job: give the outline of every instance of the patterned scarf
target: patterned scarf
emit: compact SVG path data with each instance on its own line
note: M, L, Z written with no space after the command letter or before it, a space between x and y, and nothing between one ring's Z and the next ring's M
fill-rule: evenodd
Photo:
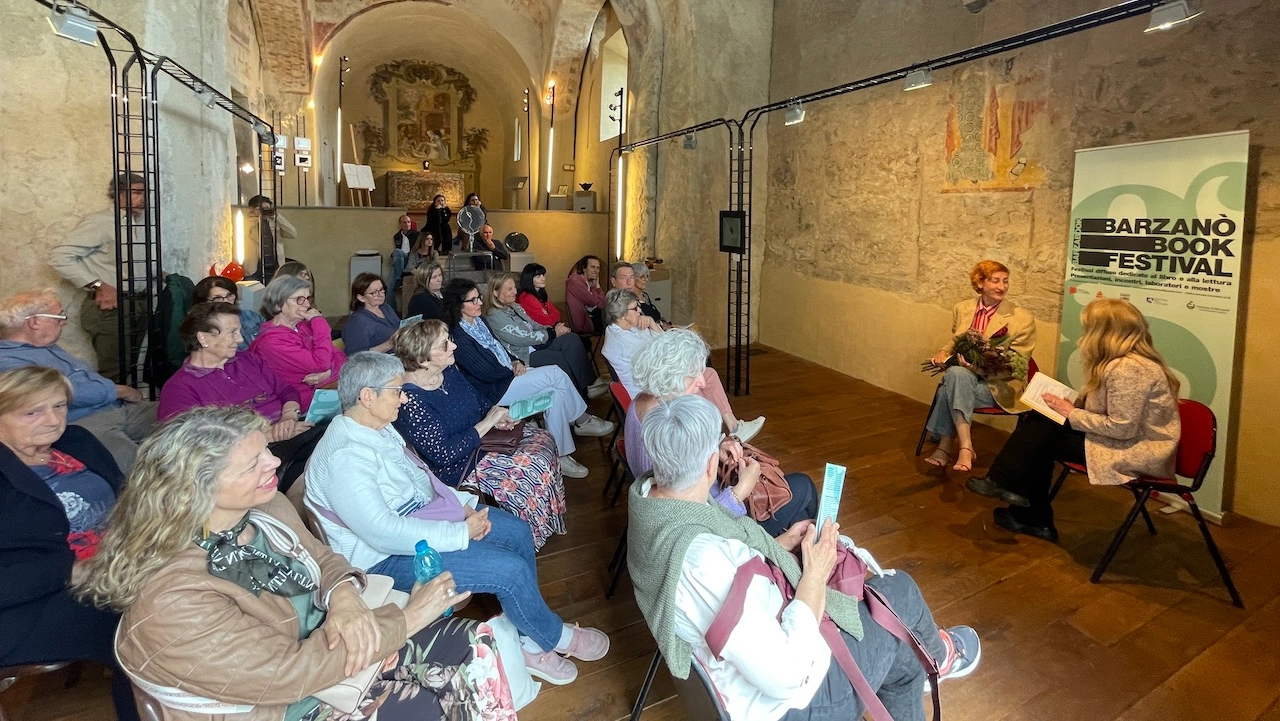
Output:
M240 545L237 540L250 522L250 511L233 528L193 540L208 552L208 568L211 575L230 581L258 596L265 590L276 595L290 597L313 592L319 587L316 580L274 559L260 549L248 544ZM263 532L258 524L254 524L259 533Z

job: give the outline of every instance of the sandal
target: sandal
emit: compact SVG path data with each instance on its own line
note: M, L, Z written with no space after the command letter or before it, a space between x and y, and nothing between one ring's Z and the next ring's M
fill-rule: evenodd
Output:
M967 446L963 446L958 449L956 463L952 466L953 470L961 472L969 472L976 461L977 457L972 447ZM970 458L968 463L964 463L962 459L965 452L970 453Z
M939 447L935 449L931 455L925 458L925 462L934 467L939 468L945 467L951 461L951 454L947 451Z

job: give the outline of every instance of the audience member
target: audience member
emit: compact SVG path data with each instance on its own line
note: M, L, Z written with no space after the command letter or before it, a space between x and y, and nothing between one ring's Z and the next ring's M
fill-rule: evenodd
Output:
M654 471L632 485L629 499L628 564L635 588L636 599L673 677L687 678L693 661L705 668L731 719L861 719L868 703L881 703L892 719L923 721L926 673L912 646L873 620L868 603L827 587L840 559L870 558L837 534L838 526L830 521L820 530L810 521L798 522L775 540L750 519L732 517L720 505L706 503L719 463L720 418L706 399L684 395L658 405L648 414L642 438ZM899 619L937 664L941 680L971 674L980 659L980 639L971 627L938 629L916 583L903 571L880 574L873 558L865 564L878 572L864 582L895 610ZM834 664L832 650L852 655L851 673L864 677L869 693L855 692L840 656ZM857 565L850 582L860 586L867 567ZM733 589L740 604L728 607Z
M476 496L450 488L432 474L391 426L405 400L403 366L393 357L365 352L352 358L338 385L344 413L335 419L313 455L307 471L305 505L318 515L333 548L362 569L394 578L397 588L406 589L414 584L413 563L416 543L423 538L440 554L444 569L451 573L461 591L496 594L504 612L520 632L525 662L531 674L560 686L577 678L577 668L564 655L594 662L607 653L609 640L602 632L567 625L549 609L539 590L531 529L527 523L500 509L478 506Z
M1004 345L1030 359L1035 345L1035 320L1029 312L1016 306L1005 297L1009 287L1009 272L1007 267L995 261L983 260L970 270L970 281L978 298L959 301L952 310L952 332L947 344L930 361L936 366L944 366L953 356L957 362L944 372L926 427L931 436L937 439L938 446L925 462L937 467L944 467L955 453L954 471L970 471L976 460L971 439L972 414L975 407L999 406L1012 414L1018 412L1017 401L1025 388L1026 378L1009 376L986 378L979 377L955 351L955 338L972 329L990 342Z
M312 285L314 290L314 279L312 274L309 269L305 264L298 261L290 261L280 265L271 278L272 281L282 277L295 277L303 279Z
M364 575L308 532L289 501L276 491L277 460L267 448L266 421L247 409L202 407L170 422L145 444L100 548L75 585L87 601L124 612L116 640L118 657L136 685L167 707L166 719L321 719L342 715L313 695L378 662L380 671L354 714L363 719L375 713L385 721L454 717L478 720L512 708L510 690L500 669L491 630L486 624L455 618L441 622L442 612L469 596L457 590L448 572L413 590L403 610L390 603L370 610L360 596Z
M624 421L626 460L634 477L638 478L651 470L651 463L642 441L643 422L648 413L661 402L685 395L701 395L707 383L706 362L710 352L707 343L691 329L677 328L665 332L639 350L634 356L632 368L635 380L641 391L634 399ZM761 479L760 464L746 465L742 442L730 435L721 441L720 456L722 469L730 465L739 471L734 485L725 485L719 476L712 484L711 496L735 517L748 515L748 502ZM771 536L777 536L799 521L815 518L819 499L812 479L804 473L790 473L783 476L792 497L784 504L772 509L768 518L755 517Z
M433 245L436 255L444 255L451 251L451 240L454 236L449 222L453 214L447 203L444 195L437 194L434 198L431 206L427 212L425 225L423 231L433 236Z
M98 662L114 669L111 686L117 720L135 721L139 718L128 677L119 669L113 649L119 614L78 602L67 590L68 583L84 569L77 561L91 556L125 478L110 454L86 429L66 425L72 386L62 374L50 368L28 366L0 373L0 567L5 571L0 590L0 667L79 660Z
M360 273L354 280L351 288L350 313L342 330L342 335L346 353L353 354L366 350L377 352L389 352L392 347L391 336L399 328L400 320L391 304L387 300L387 287L381 278L372 273Z
M437 261L421 265L414 270L414 276L420 290L411 297L406 312L407 317L418 315L422 316L423 320L432 319L443 319L444 315L442 303L443 269Z
M94 349L99 373L115 382L122 380L119 356L120 348L118 314L123 307L125 335L134 351L138 350L145 332L145 317L151 298L144 293L128 293L114 285L117 281L117 266L126 284L131 278L140 285L150 271L143 260L118 264L116 248L117 229L123 235L131 226L137 243L144 242L142 225L147 203L145 180L140 174L123 172L112 178L106 196L116 202L112 207L88 215L58 244L49 249L49 262L54 271L74 286L86 292L80 307L80 323Z
M66 411L69 421L87 429L109 450L118 466L125 472L132 468L138 445L156 426L156 403L145 400L136 388L118 384L94 371L57 344L67 320L62 304L52 288L19 294L0 304L0 372L27 366L39 366L53 369L67 378L72 388Z
M494 258L505 263L510 260L510 252L503 241L494 237L494 231L491 225L485 224L482 228L480 235L481 245L475 249L480 252L488 252L492 254Z
M407 400L394 425L447 486L458 488L477 488L494 499L498 506L527 522L532 530L535 549L540 549L551 534L563 534L566 505L555 442L547 431L512 420L504 407L492 405L474 389L453 364L455 344L450 340L447 326L435 319L407 326L395 336L395 351L404 366L404 388Z
M241 340L238 349L245 350L260 331L264 318L257 310L239 306L239 289L236 283L222 276L209 276L195 285L192 301L194 305L206 302L229 303L239 307L240 326Z
M250 351L263 359L274 373L297 389L302 412L309 408L315 389L333 383L336 379L347 356L332 343L330 326L320 312L311 306L311 284L299 277L286 276L272 281L265 290L262 313L272 319L264 323L259 335L250 346Z
M600 284L601 261L595 255L587 255L577 261L566 278L565 285L566 304L569 312L571 329L578 334L585 336L604 334L605 325L602 312L606 302L605 294Z
M274 202L266 196L256 195L248 201L249 219L256 222L245 223L248 231L245 241L249 247L262 249L257 271L253 274L256 278L265 280L267 272L287 262L283 240L287 238L294 239L298 237L295 228L285 217L277 212ZM272 229L272 219L275 223L275 230Z
M529 263L522 269L518 284L519 293L517 301L532 320L546 327L554 327L562 321L559 309L549 299L546 289L546 268L536 263Z
M631 263L621 262L617 262L611 267L610 280L611 290L616 289L634 291L634 280L635 276L633 267Z
M1063 426L1036 412L1024 413L985 477L971 478L966 486L978 494L999 498L1011 505L994 510L995 523L1005 529L1054 542L1058 540L1049 493L1055 462L1087 463L1089 482L1101 485L1121 485L1143 475L1171 478L1181 429L1177 403L1179 382L1154 346L1145 317L1130 302L1118 299L1098 299L1086 306L1081 315L1083 329L1078 344L1085 379L1077 403L1046 393L1043 402L1068 420Z
M651 272L647 264L640 262L632 263L634 274L634 291L639 298L641 312L665 329L670 328L672 324L662 317L661 313L654 303L646 289L650 279Z
M547 327L533 321L517 302L516 276L509 273L496 273L488 281L483 305L486 322L494 335L514 358L531 367L554 365L566 372L585 401L608 393L608 380L597 378L594 366L591 362L583 345L567 326L563 324Z
M619 380L634 399L643 390L635 381L632 370L633 358L638 351L664 332L653 320L640 312L638 296L632 290L614 289L607 294L606 315L610 321L602 349L602 353ZM758 433L765 421L763 415L751 421L740 420L734 413L717 372L707 366L702 373L703 382L698 394L712 402L721 412L727 431L743 442L748 441Z
M444 288L444 311L455 343L458 366L471 383L491 404L507 407L519 400L532 397L549 389L554 393L552 405L543 415L546 427L556 441L562 474L574 478L586 477L588 470L571 456L576 447L572 434L596 437L608 436L615 425L586 412L586 403L574 388L568 376L557 366L530 368L510 355L495 338L481 317L482 299L478 287L470 280L455 277Z
M410 252L418 245L419 233L414 227L414 220L406 214L399 217L399 229L393 236L393 243L391 255L392 271L388 287L398 291L403 282L402 278L405 272L412 269L407 267Z
M193 306L178 329L190 356L161 390L158 417L164 421L197 406L241 407L251 409L272 423L267 432L270 452L282 461L279 483L281 491L286 491L303 471L307 459L323 434L325 424L314 426L304 421L298 388L277 376L262 358L250 352L239 352L239 316L234 306L222 303L204 303Z

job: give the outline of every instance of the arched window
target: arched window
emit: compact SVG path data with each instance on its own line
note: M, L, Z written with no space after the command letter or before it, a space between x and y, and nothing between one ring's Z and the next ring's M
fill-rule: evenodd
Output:
M621 112L622 132L626 130L626 106L619 101L626 97L626 89L628 73L628 47L622 31L617 29L601 46L601 79L600 140L604 141L617 137L619 133L619 123L609 117L618 118ZM615 95L621 87L622 99ZM619 109L611 109L610 105L619 106Z

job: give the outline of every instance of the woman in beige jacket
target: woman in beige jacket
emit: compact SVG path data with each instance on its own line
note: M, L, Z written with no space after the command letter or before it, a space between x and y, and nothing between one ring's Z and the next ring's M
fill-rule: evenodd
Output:
M124 612L116 638L117 656L136 686L163 704L165 721L207 721L231 716L244 721L317 721L334 717L338 711L314 696L382 659L380 670L350 719L365 719L377 712L381 721L489 717L512 708L509 688L500 673L489 626L458 618L435 622L445 610L470 595L456 592L448 571L415 588L403 610L391 604L369 609L361 598L366 576L309 534L288 501L276 492L278 461L267 449L265 420L242 408L199 408L177 417L144 443L97 554L73 581L82 598Z
M1038 413L1025 413L986 476L970 479L966 486L978 494L1004 499L1011 507L994 509L994 523L1008 530L1056 542L1058 536L1048 495L1055 461L1086 463L1091 484L1120 485L1142 476L1171 477L1181 430L1177 404L1179 382L1155 349L1146 320L1134 305L1121 299L1100 299L1089 304L1082 313L1083 331L1078 343L1085 381L1077 404L1053 395L1042 396L1045 403L1068 419L1064 427Z

